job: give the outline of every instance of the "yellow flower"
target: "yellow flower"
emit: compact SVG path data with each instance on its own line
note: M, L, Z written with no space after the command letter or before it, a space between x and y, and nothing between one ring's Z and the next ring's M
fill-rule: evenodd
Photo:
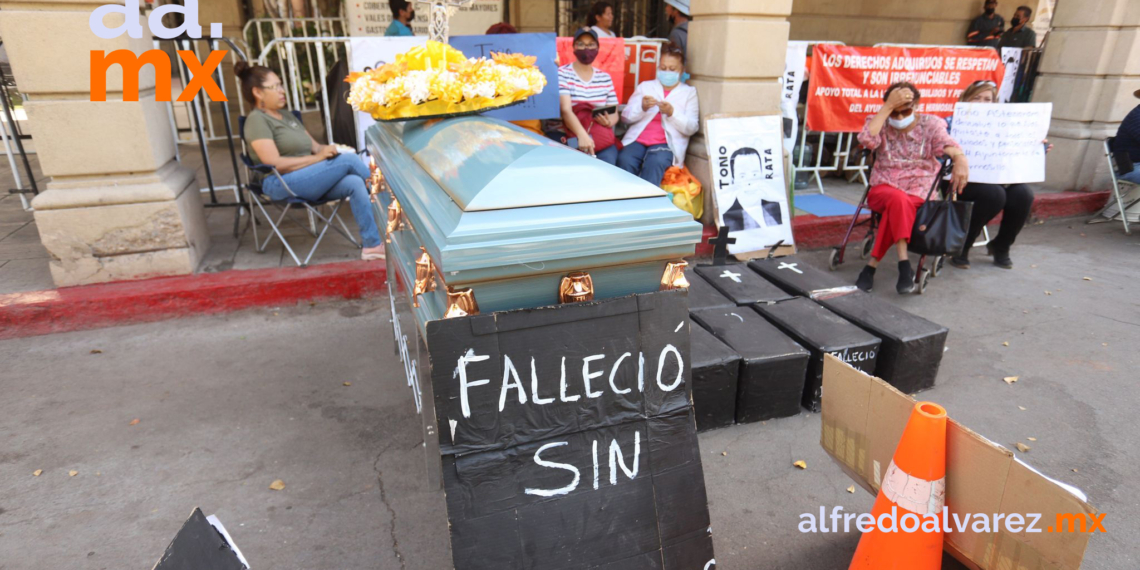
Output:
M490 53L494 62L523 69L534 66L537 60L537 56L528 56L517 53L512 54L496 52Z

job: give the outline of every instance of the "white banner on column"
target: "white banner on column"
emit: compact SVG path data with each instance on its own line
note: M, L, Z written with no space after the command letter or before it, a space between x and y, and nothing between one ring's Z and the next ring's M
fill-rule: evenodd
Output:
M1013 47L1001 47L1001 58L1005 68L1002 82L998 94L998 101L1002 103L1007 103L1011 100L1014 90L1022 56L1023 48Z
M783 130L785 147L789 153L793 152L798 133L798 123L797 108L806 68L806 61L808 42L800 41L789 41L787 46L785 70L782 79L781 109L785 125Z
M1050 123L1052 103L1014 103L1010 104L956 103L951 135L961 146L968 160L970 182L1006 184L1043 182L1045 178L1045 148L1043 142L1047 135Z
M351 56L350 67L352 72L359 72L372 69L394 61L396 55L426 43L427 37L405 37L380 37L354 38L350 40ZM365 149L364 132L376 122L366 113L358 113L357 125L358 129L358 149Z
M782 116L765 116L714 118L707 120L706 129L718 225L730 228L729 236L737 239L736 243L727 247L732 254L760 251L782 240L788 245L794 244L784 175L782 143L783 137Z
M393 20L388 0L375 0L361 1L353 0L344 3L346 18L348 22L348 36L383 36ZM449 20L449 33L454 36L484 34L491 25L504 21L503 0L474 0L471 5L457 8ZM430 5L412 1L412 5L415 11L415 19L410 23L414 35L428 35Z

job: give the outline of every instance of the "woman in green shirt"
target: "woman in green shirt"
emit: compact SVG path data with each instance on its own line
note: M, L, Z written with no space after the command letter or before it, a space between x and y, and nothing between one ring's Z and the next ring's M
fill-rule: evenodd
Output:
M370 173L360 158L353 153L340 154L335 146L318 144L290 111L282 112L287 103L281 79L269 68L238 61L233 68L241 81L243 95L254 108L246 118L244 132L253 162L275 167L294 194L310 201L348 199L363 241L362 260L384 259L384 249L378 230L366 183ZM284 200L291 196L276 176L268 176L262 180L262 191L273 200Z

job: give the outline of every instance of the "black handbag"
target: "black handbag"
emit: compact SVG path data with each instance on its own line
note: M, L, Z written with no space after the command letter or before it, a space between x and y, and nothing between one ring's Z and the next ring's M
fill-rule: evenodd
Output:
M965 243L971 217L973 203L946 199L930 200L933 192L943 178L940 171L924 203L917 210L908 249L921 255L955 255L960 253Z

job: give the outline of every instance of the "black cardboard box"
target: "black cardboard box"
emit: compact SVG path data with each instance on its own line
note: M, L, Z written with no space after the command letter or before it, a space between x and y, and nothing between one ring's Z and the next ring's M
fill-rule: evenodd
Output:
M794 297L760 276L754 271L750 270L745 263L719 265L696 266L696 273L704 278L737 305L744 306L759 303L777 303Z
M691 326L690 340L692 355L692 386L694 410L698 432L735 424L739 375L741 362L741 356L698 324L694 323Z
M907 394L933 387L943 355L948 332L947 328L910 313L888 302L861 291L846 295L818 299L819 303L872 334L882 339L874 374Z
M836 274L818 269L791 256L779 258L760 259L749 262L749 267L785 291L795 295L813 298L823 295L830 296L852 292L858 290L853 284L845 281Z
M747 306L731 309L711 309L692 313L693 319L738 353L742 358L736 401L736 422L746 423L796 415L799 411L810 353Z
M734 302L719 291L698 272L688 272L688 280L690 284L688 291L689 307L690 311L712 308L722 308L736 306Z
M871 375L874 371L881 340L808 298L802 297L774 305L755 305L753 308L811 352L811 356L802 397L802 406L814 412L820 412L820 405L824 354L830 354Z

